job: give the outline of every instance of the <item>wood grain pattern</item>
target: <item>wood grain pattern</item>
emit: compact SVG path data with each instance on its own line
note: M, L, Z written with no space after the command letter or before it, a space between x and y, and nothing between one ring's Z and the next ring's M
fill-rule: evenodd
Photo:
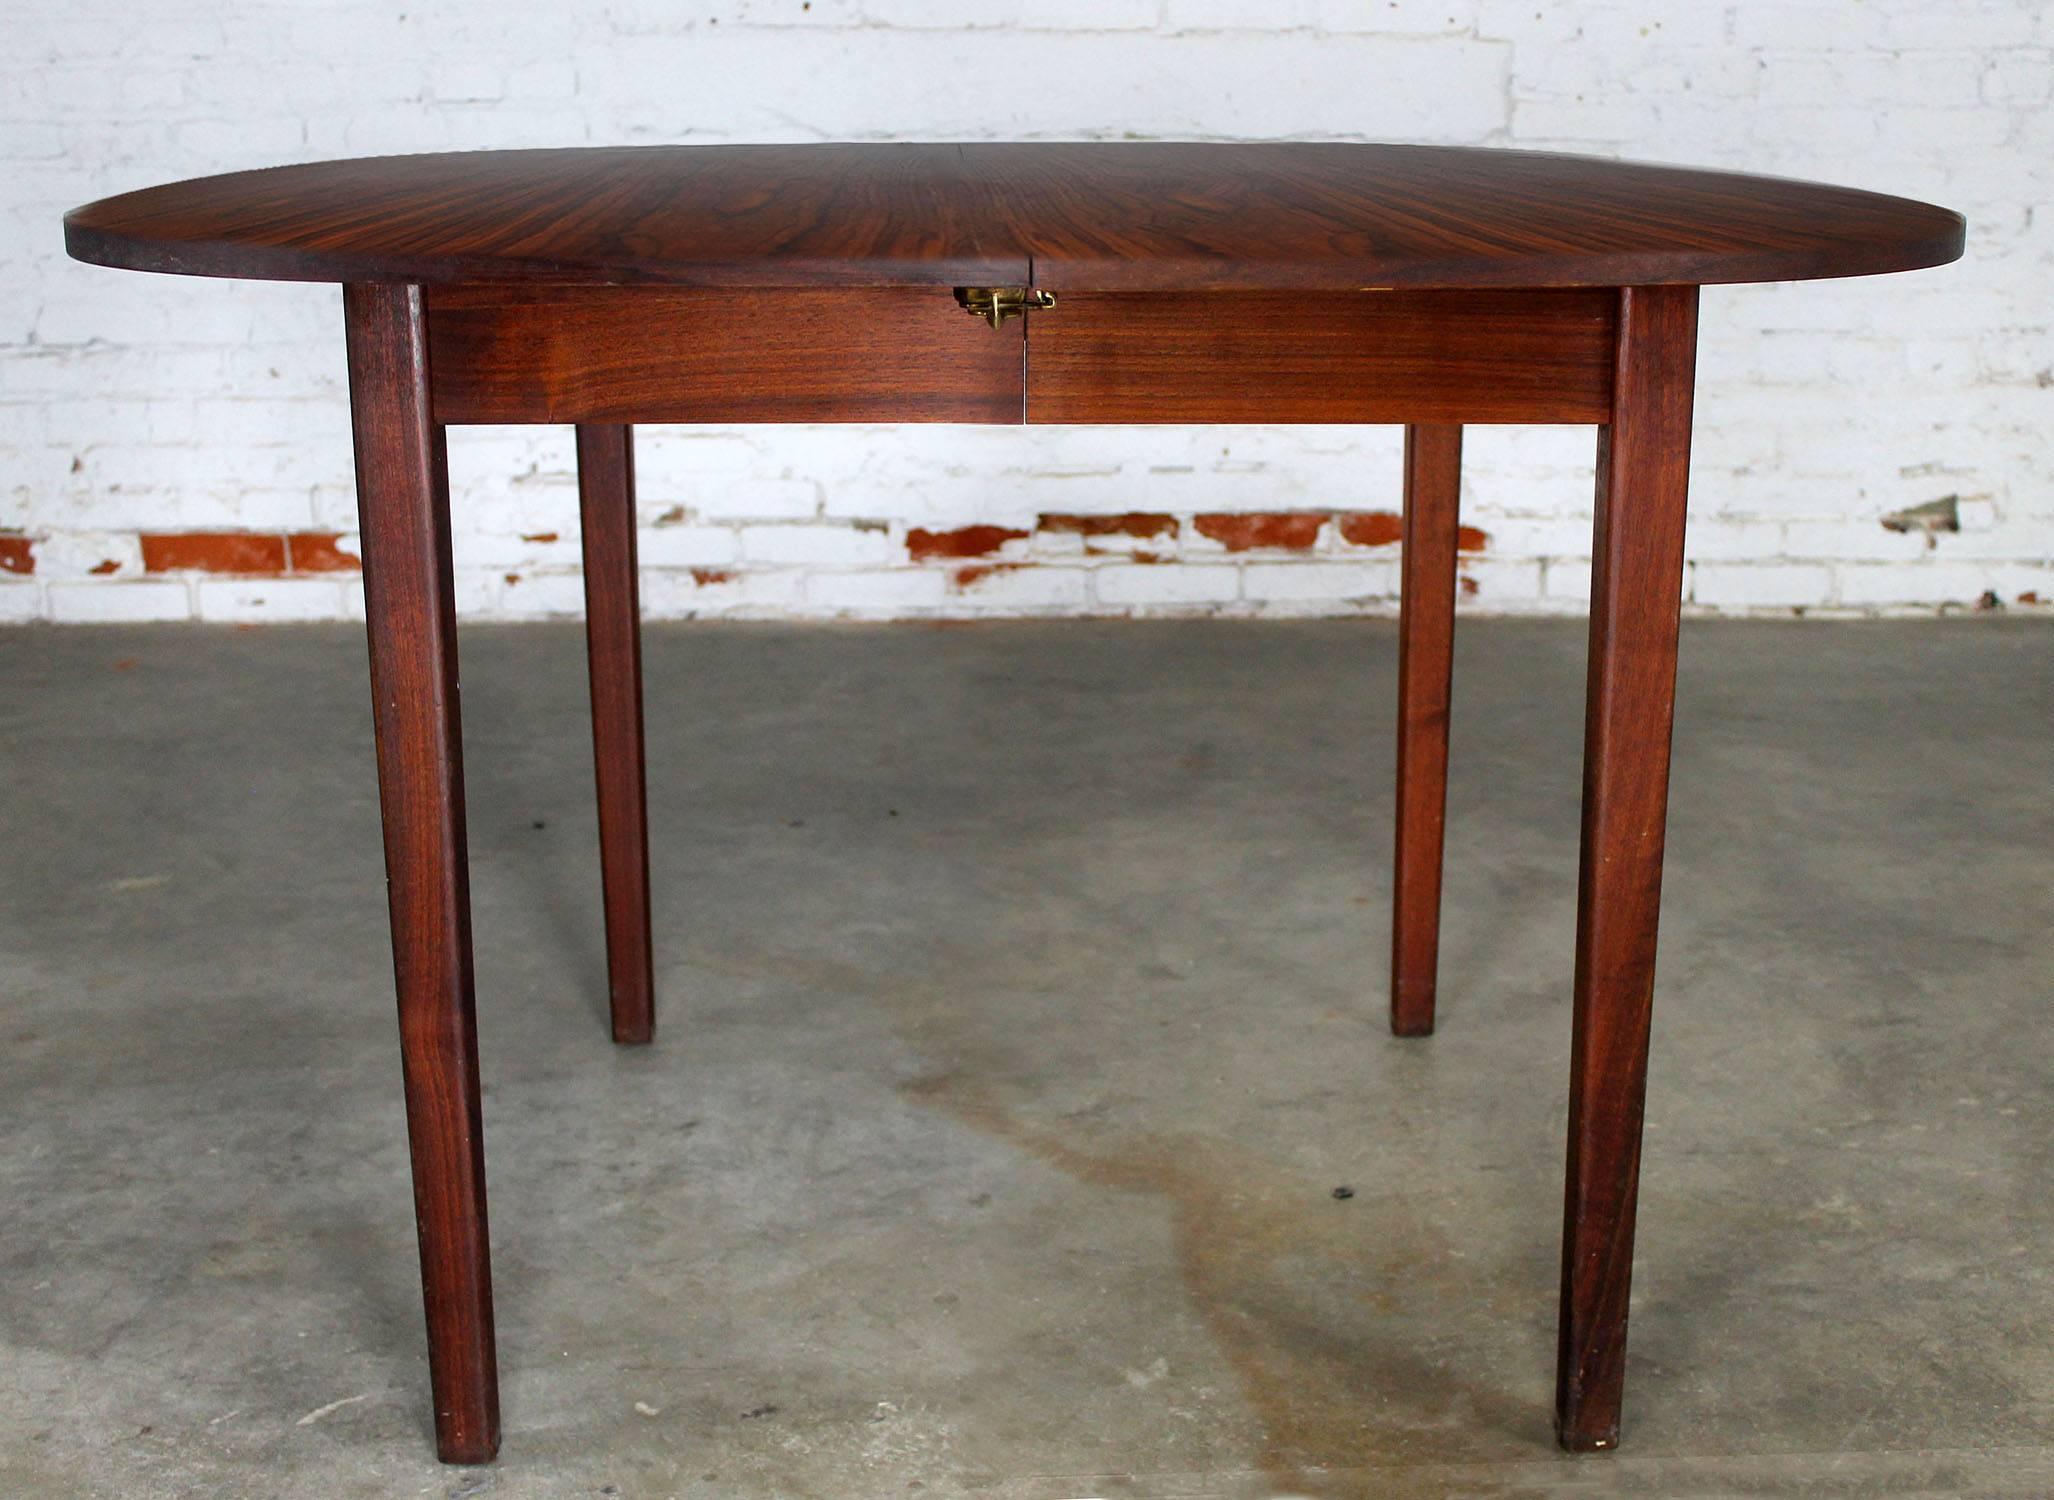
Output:
M344 282L377 747L404 1071L438 1449L449 1462L490 1459L499 1435L466 856L444 423L577 423L610 986L616 1038L647 1041L653 1018L630 422L884 421L1401 422L1408 424L1392 1027L1413 1035L1433 1026L1461 423L1601 422L1557 1394L1557 1433L1566 1447L1618 1442L1672 719L1699 284L1865 274L1943 263L1961 253L1962 219L1932 205L1818 184L1499 150L1329 144L1098 144L667 147L456 154L322 163L177 183L88 204L65 217L66 247L80 260L171 273ZM961 313L950 287L1029 286L1058 293L1058 307L992 331Z
M429 297L429 320L437 420L448 423L1020 422L1022 410L1022 322L1015 319L996 332L968 315L945 288L789 291L470 287L438 290Z
M1026 418L1029 422L1210 423L1540 423L1604 421L1609 414L1615 293L1580 289L1561 291L1346 292L1311 298L1291 293L1071 293L1029 319Z
M653 1038L654 994L642 701L641 643L632 429L626 425L582 425L576 431L586 605L586 623L612 1036L620 1044L647 1044Z
M677 146L457 153L314 163L172 183L84 205L65 217L67 250L78 259L142 270L283 280L799 286L1033 284L1057 290L1594 286L1737 282L1865 274L1939 264L1961 253L1960 216L1902 198L1791 180L1494 149L1330 143L1097 143Z
M1399 1036L1427 1036L1434 1029L1455 603L1462 431L1459 426L1408 427L1405 436L1398 677L1400 702L1396 748L1397 794L1390 1006L1392 1031Z
M1594 546L1557 1391L1557 1437L1570 1449L1610 1448L1618 1442L1663 857L1693 398L1697 305L1695 288L1628 288L1622 293L1615 416L1600 436Z
M418 288L350 285L344 295L376 741L402 1054L438 1450L446 1462L483 1462L498 1450L499 1420L474 999L460 717L444 434L430 416L425 317Z

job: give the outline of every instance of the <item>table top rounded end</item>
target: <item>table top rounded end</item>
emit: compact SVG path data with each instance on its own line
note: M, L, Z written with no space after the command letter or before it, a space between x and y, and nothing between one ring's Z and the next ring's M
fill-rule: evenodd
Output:
M75 259L132 270L273 280L742 286L1031 285L1094 290L1465 288L1756 282L1879 274L1944 264L1963 253L1965 221L1948 209L1886 194L1782 178L1500 149L1324 143L1070 143L636 147L457 153L320 162L192 179L98 200L65 216L66 249Z

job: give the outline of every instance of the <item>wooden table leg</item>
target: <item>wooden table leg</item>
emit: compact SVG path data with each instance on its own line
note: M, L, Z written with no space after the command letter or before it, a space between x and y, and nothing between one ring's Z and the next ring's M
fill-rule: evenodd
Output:
M446 1462L483 1462L497 1453L499 1421L474 1002L445 438L429 412L426 326L419 287L353 283L344 292L376 738L402 1051L438 1451Z
M1392 1031L1399 1036L1424 1036L1434 1029L1458 530L1461 426L1407 426L1405 436L1398 677L1400 706L1397 742L1397 801L1390 1007Z
M1612 423L1600 435L1594 548L1557 1393L1557 1434L1565 1449L1610 1448L1618 1442L1665 825L1696 346L1697 288L1666 286L1622 291Z
M648 1043L653 1036L653 967L649 886L632 427L618 424L581 424L576 430L583 540L589 662L612 1033L617 1043Z

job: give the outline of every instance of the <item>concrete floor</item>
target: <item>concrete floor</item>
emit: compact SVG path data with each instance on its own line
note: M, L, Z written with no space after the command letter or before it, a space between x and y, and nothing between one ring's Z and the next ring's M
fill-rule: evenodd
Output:
M477 628L464 635L472 858L506 1447L492 1469L441 1469L432 1459L360 630L27 629L0 634L0 743L7 807L0 899L0 1495L958 1497L2054 1494L2054 897L2054 630L1980 621L1690 625L1686 631L1625 1440L1618 1455L1558 1456L1549 1419L1575 869L1584 626L1466 621L1460 630L1440 1034L1402 1043L1383 1031L1394 636L1389 623L1009 623L943 628L652 627L647 647L661 1025L651 1050L607 1043L581 640L575 627Z

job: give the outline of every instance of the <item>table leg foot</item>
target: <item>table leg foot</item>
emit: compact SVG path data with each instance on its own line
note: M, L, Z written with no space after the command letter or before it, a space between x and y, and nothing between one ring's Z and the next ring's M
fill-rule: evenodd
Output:
M425 322L419 287L364 283L344 288L375 728L402 1053L438 1452L447 1462L482 1463L498 1450L499 1422L472 962L445 439L430 413Z
M580 424L576 430L583 538L589 663L612 1032L616 1043L647 1043L652 1039L654 1019L653 965L649 884L632 428L621 424Z
M1600 433L1595 531L1557 1387L1557 1434L1562 1447L1578 1450L1614 1447L1619 1438L1641 1137L1666 814L1696 340L1696 287L1627 288L1622 294L1612 423Z
M1462 428L1454 425L1407 426L1405 440L1398 677L1400 705L1397 741L1397 800L1390 1009L1391 1029L1399 1036L1428 1036L1434 1027L1455 595Z

